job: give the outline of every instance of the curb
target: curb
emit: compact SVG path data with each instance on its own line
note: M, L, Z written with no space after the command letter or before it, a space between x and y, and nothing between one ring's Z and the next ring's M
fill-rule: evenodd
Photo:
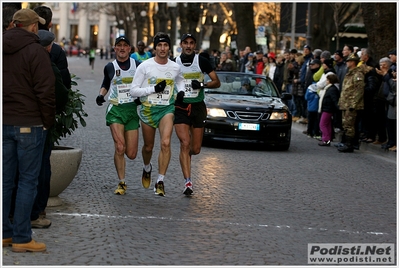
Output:
M375 154L384 157L391 159L396 161L397 152L392 152L388 150L381 149L381 146L370 143L365 143L361 142L360 145L359 152L366 152ZM301 132L307 129L307 124L292 122L292 128L293 130ZM340 135L339 133L331 144L335 144L340 141ZM357 151L356 149L355 152Z

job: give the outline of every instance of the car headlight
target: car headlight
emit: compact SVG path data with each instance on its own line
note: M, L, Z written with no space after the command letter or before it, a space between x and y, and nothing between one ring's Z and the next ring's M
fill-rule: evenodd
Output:
M288 115L287 112L273 112L270 116L269 120L284 120L288 119Z
M224 110L223 109L215 108L207 108L207 115L213 117L227 117L227 116Z

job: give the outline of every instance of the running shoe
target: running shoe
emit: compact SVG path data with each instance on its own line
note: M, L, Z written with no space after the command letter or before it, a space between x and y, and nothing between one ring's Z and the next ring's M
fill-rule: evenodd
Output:
M184 194L187 196L191 196L189 195L193 194L192 182L190 181L189 181L185 183L185 187L183 193Z
M115 194L120 195L124 195L127 188L127 185L123 182L124 183L120 182L118 185L118 187L114 192Z
M165 194L164 185L163 181L160 181L156 183L154 189L155 194L156 194L160 196L164 196Z
M150 163L151 169L149 172L146 172L144 168L143 167L142 182L142 186L147 189L150 187L151 183L151 177L152 166Z

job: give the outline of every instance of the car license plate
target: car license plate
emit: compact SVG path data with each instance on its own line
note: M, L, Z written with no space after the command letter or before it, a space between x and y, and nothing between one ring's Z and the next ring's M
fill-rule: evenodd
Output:
M259 131L260 129L260 128L259 124L245 123L239 123L238 125L238 129L241 130L250 130Z

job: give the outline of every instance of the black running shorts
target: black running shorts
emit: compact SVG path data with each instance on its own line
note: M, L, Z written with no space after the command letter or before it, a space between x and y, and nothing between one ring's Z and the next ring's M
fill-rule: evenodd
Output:
M184 104L183 108L182 106L175 105L175 111L174 124L187 124L194 127L195 128L201 128L205 126L206 119L207 115L206 105L203 101L195 103L188 104Z

